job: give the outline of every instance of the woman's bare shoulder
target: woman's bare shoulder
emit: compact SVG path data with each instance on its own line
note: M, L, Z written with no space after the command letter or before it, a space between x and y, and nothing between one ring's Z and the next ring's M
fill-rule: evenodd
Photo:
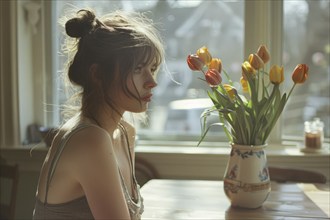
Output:
M134 125L131 123L127 121L123 120L121 120L121 123L129 133L134 134L135 134L136 131Z
M77 150L82 151L97 150L97 148L101 148L107 146L111 146L111 139L107 131L98 126L94 125L90 125L78 131L72 136L68 142L68 147L73 149L78 148Z
M112 141L108 133L103 129L95 125L91 125L77 131L73 131L74 133L67 142L65 147L65 151L63 153L63 159L68 162L73 169L81 167L81 163L89 162L93 162L93 160L98 160L97 155L104 154L104 153L111 154L113 153Z

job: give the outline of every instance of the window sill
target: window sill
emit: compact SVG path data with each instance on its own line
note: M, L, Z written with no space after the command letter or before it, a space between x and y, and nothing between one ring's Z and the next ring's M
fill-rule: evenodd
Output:
M199 155L203 154L205 155L209 154L228 155L230 152L230 146L226 143L215 143L209 142L204 144L204 143L199 146L196 145L196 142L185 142L173 144L173 142L142 142L137 145L136 150L136 154L145 153L151 153L155 154L159 153L166 154L195 154ZM315 157L330 156L330 143L324 143L322 149L318 151L312 152L303 152L301 144L297 142L288 142L284 144L271 144L266 147L267 156L284 156L288 157L293 156L302 156Z
M212 155L222 155L227 156L230 152L230 148L228 144L224 143L204 143L199 146L197 146L195 142L182 142L178 144L178 141L174 146L173 142L151 142L142 142L138 144L135 150L137 155L148 154L167 154L178 155L182 154L187 155L205 155L203 156ZM284 157L330 157L330 144L328 143L323 144L323 149L319 151L315 152L303 152L301 145L294 142L289 142L285 144L278 144L268 145L266 148L267 157L275 157L279 156ZM43 160L45 155L48 150L44 143L42 143L35 145L24 145L11 148L0 148L2 157L6 159L9 155L11 159L18 158L26 160L40 159Z
M143 145L141 142L136 149L136 156L152 164L159 173L162 178L193 179L222 179L227 163L230 147L224 145L224 147L206 146L183 145L178 146L158 145ZM300 151L299 145L269 145L266 149L268 165L271 166L287 167L300 169L313 170L324 174L329 181L330 175L329 169L330 165L330 157L329 144L327 144L322 152L314 153L305 153Z
M193 179L221 179L224 173L230 151L230 147L224 143L220 144L221 148L204 143L198 147L194 144L186 144L174 146L164 142L160 145L152 144L146 144L141 141L136 148L136 156L152 164L162 178ZM330 175L329 169L330 165L330 158L329 143L324 146L324 151L317 153L307 153L301 152L298 145L269 145L266 149L268 164L270 166L281 166L301 169L314 170L323 173L329 181ZM44 144L41 144L31 152L32 146L19 146L15 148L5 148L1 149L1 156L10 163L15 163L19 164L22 171L28 171L39 172L40 168L42 164L48 149Z

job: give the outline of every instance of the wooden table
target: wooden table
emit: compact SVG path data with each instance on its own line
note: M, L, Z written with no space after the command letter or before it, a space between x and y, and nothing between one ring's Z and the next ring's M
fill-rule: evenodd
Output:
M144 199L145 210L142 216L143 220L152 219L160 219L169 220L182 219L187 220L196 219L200 220L209 219L256 219L285 219L294 220L321 219L329 219L330 215L329 210L330 199L329 184L305 184L285 183L281 184L272 182L272 190L268 198L261 208L253 209L249 209L233 208L224 193L222 181L186 180L175 180L155 179L146 183L142 188L141 193Z

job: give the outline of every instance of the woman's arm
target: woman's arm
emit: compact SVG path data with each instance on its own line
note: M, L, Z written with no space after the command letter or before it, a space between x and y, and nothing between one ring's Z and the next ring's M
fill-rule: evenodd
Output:
M103 129L92 127L84 130L74 139L72 144L78 145L75 160L73 172L77 180L81 185L85 193L91 210L95 219L130 219L129 213L123 192L120 177L118 171L118 166L115 157L112 143L110 137Z

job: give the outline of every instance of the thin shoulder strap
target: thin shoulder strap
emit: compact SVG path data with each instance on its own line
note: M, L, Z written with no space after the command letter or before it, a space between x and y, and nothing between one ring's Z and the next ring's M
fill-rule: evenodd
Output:
M134 166L133 162L133 158L131 153L130 146L128 138L128 134L126 129L125 126L120 123L119 122L119 127L122 131L125 138L125 140L128 152L129 161L132 173L133 187L134 187L133 191L134 195L133 194L134 199L136 199L138 203L140 203L139 198L138 186L137 186L138 184L136 179ZM128 195L130 200L132 200L135 204L135 202L129 195L131 194L128 192L128 188L125 182L121 171L119 165L118 166L118 168L122 183L124 187L126 192ZM118 160L117 163L118 164Z
M60 144L57 149L53 158L50 165L48 173L46 185L45 202L44 204L47 204L48 192L49 186L55 172L56 167L61 155L63 151L65 146L69 140L74 134L83 129L92 126L97 126L93 124L79 124L79 125L75 127L71 130L69 130L65 133L61 139Z

